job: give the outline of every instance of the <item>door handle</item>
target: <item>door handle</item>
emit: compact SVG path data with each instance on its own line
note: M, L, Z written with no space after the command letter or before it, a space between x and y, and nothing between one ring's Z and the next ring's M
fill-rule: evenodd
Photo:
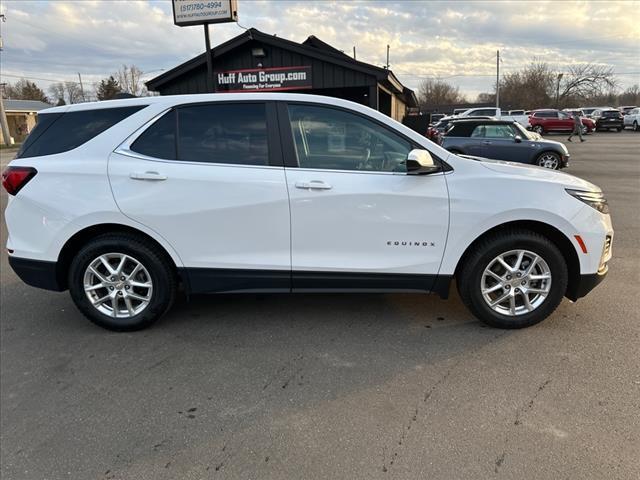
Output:
M490 145L493 143L490 141L486 141L486 140L481 143L484 145Z
M302 182L296 182L295 187L302 189L309 189L328 190L332 188L332 186L322 181L315 180L307 182L300 181Z
M167 179L167 176L154 171L148 171L144 172L134 172L130 173L130 178L136 180L160 181L163 181Z

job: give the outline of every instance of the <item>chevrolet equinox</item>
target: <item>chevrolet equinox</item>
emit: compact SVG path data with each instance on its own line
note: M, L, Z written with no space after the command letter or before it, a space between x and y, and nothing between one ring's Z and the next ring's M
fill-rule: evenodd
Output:
M37 125L1 177L9 198L5 216L9 234L7 244L10 266L26 284L55 291L68 290L77 307L89 320L111 330L136 330L152 324L170 308L178 291L190 294L232 292L434 292L446 299L454 277L462 300L477 318L496 328L528 327L550 316L565 296L574 301L594 288L607 274L613 235L608 206L601 190L585 180L540 167L456 156L385 115L358 104L334 98L300 94L254 93L170 96L117 100L57 107L40 112Z

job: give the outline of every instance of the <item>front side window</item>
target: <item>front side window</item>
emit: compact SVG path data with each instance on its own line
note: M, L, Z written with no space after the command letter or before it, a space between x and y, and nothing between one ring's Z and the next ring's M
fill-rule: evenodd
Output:
M87 142L103 132L146 106L145 104L137 106L76 111L61 113L41 114L38 125L24 143L16 158L35 157L60 153L72 150Z
M217 104L184 106L177 109L178 125L177 155L179 160L197 162L254 165L268 165L269 159L266 113L264 104Z
M472 133L472 137L492 138L505 139L511 139L515 137L519 133L514 130L511 125L504 125L480 125L476 127Z
M563 112L559 112L558 114L561 120L562 119L567 119L569 118L569 114Z
M301 168L389 172L406 172L406 158L412 147L408 141L392 131L360 115L331 108L302 105L289 105L289 117L298 163Z

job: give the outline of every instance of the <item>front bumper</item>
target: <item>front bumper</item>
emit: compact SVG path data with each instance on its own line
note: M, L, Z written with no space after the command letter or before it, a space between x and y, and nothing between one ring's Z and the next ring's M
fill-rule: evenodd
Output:
M52 262L9 256L8 260L10 265L13 270L22 281L27 284L38 288L55 291L64 291L66 288L61 280L58 276L57 262Z
M574 282L570 283L570 284L565 295L569 300L575 301L585 296L604 280L608 272L608 267L604 272L592 274L586 274L582 275Z

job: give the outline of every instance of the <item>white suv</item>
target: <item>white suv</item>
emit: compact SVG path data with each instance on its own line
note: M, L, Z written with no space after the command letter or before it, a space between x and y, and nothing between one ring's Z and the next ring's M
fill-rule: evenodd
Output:
M7 211L9 263L26 284L57 291L69 289L75 304L91 321L115 331L145 328L168 310L179 289L188 294L212 292L396 292L401 291L434 292L446 298L454 276L462 299L476 317L495 327L518 328L535 324L551 314L565 295L573 301L589 292L607 273L613 233L607 204L599 187L575 177L537 167L456 156L379 112L348 101L312 95L253 93L154 97L57 107L40 112L38 124L3 174L3 185L10 195Z

